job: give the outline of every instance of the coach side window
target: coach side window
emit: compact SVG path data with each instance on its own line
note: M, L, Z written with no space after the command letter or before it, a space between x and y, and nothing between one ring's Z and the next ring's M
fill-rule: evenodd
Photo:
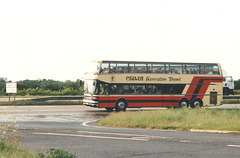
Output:
M174 94L182 94L183 91L186 85L187 84L175 84L174 87Z
M162 87L162 94L174 94L174 85L172 84L163 84Z
M189 64L185 65L183 65L183 74L199 74L200 73L199 69L199 65Z
M199 74L206 74L205 67L205 65L200 65L199 68L200 66Z
M157 95L162 94L162 85L153 85L152 92L152 94L156 94Z
M147 72L149 73L153 73L153 68L152 64L147 64Z
M101 83L99 85L99 94L100 94L104 95L102 94L108 94L108 85L109 84Z
M101 64L100 73L103 74L108 74L109 72L109 63L103 63Z
M135 64L135 67L134 72L137 73L146 73L147 72L147 68L146 64Z
M134 64L129 64L129 71L130 73L134 73Z
M169 66L169 64L165 64L165 73L168 74L170 73Z
M182 65L180 64L170 64L170 70L169 74L182 74Z
M163 74L165 72L164 68L165 70L164 65L165 64L152 64L152 72L155 73Z
M117 63L117 68L116 72L119 73L128 73L128 64L126 63Z
M133 95L134 94L146 94L146 89L145 85L134 85Z
M108 73L117 73L117 68L116 63L110 63L110 72Z
M211 64L213 65L206 65L205 68L207 70L205 70L207 74L212 75L214 75L215 73L215 75L218 74L219 74L219 70L217 65L215 64Z

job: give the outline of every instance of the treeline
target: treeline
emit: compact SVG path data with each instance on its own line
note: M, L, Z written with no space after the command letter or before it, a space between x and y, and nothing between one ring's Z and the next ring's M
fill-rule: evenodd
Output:
M82 80L78 80L74 82L69 80L62 82L63 81L59 81L43 79L41 80L28 80L18 81L17 84L17 95L25 96L26 95L36 95L45 96L52 95L50 96L57 95L83 95L84 89L84 83ZM6 79L2 78L0 78L0 95L8 95L6 92Z

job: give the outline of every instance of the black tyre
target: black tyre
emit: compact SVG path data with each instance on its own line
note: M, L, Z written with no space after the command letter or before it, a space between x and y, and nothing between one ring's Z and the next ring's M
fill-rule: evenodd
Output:
M127 101L124 99L119 99L115 104L115 109L117 112L120 111L126 111L127 105Z
M194 108L201 108L203 106L203 102L202 101L200 98L195 98L191 103L191 107Z
M189 106L189 100L185 98L181 99L178 103L178 107L181 108L188 108Z

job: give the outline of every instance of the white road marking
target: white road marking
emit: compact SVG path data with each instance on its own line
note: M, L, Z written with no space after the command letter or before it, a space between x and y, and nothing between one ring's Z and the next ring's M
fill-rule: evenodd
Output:
M171 139L174 137L167 137L157 136L143 135L130 134L124 133L113 133L99 132L85 131L77 131L81 133L94 134L98 134L111 135L122 136L126 136L134 138L146 137L150 139L152 138L155 139L153 138L158 139Z
M137 141L147 141L150 139L146 137L141 137L133 138L135 137L130 138L114 137L99 136L89 135L84 135L70 134L54 133L34 133L32 134L41 135L48 135L61 136L65 136L80 137L93 138L108 139L124 140Z
M95 119L97 120L93 120L85 122L82 123L83 126L87 126L88 127L90 125L87 124L98 121L100 119ZM99 127L97 126L90 126L92 127Z
M231 147L240 148L240 145L228 145L226 146Z
M87 125L90 123L98 121L100 119L95 119L97 120L93 120L85 122L82 123L83 126L97 128L108 128L115 129L119 129L119 127L113 127L101 126Z
M68 136L81 137L92 138L109 139L121 140L140 141L149 141L151 139L172 139L172 137L153 136L147 135L128 134L126 133L113 133L103 132L85 131L76 131L80 134L76 134L58 133L34 133L32 134L43 135L47 135L64 136Z
M180 143L193 143L195 141L187 140L180 140Z
M108 128L115 129L119 129L119 127L115 127L103 126L99 126L89 125L87 124L94 122L96 122L100 119L94 119L96 120L86 121L88 122L83 122L82 125L87 127L102 128ZM155 129L160 131L163 132L175 132L178 130L166 130L162 129L164 130L159 129ZM138 129L141 130L146 130L144 129ZM127 128L130 129L132 128ZM137 129L139 128L134 128Z

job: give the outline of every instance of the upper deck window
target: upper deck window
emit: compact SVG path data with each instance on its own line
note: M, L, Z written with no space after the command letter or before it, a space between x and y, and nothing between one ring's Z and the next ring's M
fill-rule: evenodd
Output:
M108 73L117 73L117 64L115 63L110 63L110 72Z
M182 74L182 64L170 64L170 69L169 74Z
M128 73L128 64L126 63L117 63L117 73Z
M206 69L207 74L219 74L219 70L217 65L206 65L205 69Z
M183 74L199 74L199 65L191 64L184 64L183 67Z
M101 66L100 73L103 74L109 74L110 72L109 63L102 63Z
M157 74L155 73L162 74L203 74L214 75L218 75L220 74L218 65L216 64L197 64L191 63L187 64L173 63L169 64L165 63L161 64L162 63L137 63L109 62L103 62L100 66L98 65L97 71L99 71L99 66L100 68L100 74L110 74L129 73L150 73Z
M148 64L148 73L157 73L161 74L165 73L165 69L164 64Z
M217 75L221 74L219 73L219 69L217 64L207 64L205 65L200 65L200 74L216 75Z
M135 64L134 71L136 73L146 73L147 72L147 68L146 64Z

